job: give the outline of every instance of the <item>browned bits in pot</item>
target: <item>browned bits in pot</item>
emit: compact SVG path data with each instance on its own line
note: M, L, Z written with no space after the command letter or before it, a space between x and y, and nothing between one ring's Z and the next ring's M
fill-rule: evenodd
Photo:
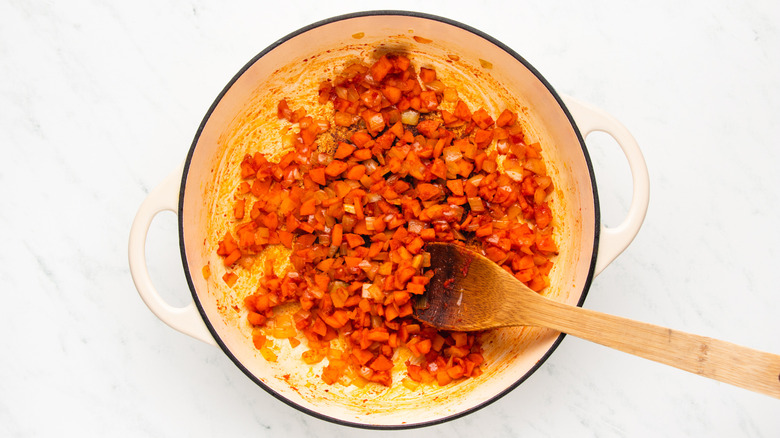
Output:
M282 245L290 249L292 270L278 277L268 260L257 290L243 301L254 329L253 342L267 360L276 360L266 336L288 340L294 348L304 337L307 347L300 360L312 365L328 359L320 378L329 385L338 382L363 386L370 382L391 386L393 369L406 368L402 384L412 390L422 383L444 385L456 380L480 375L484 359L477 334L441 331L422 325L412 318L412 296L423 294L432 274L425 269L431 264L424 244L434 241L456 242L481 248L485 255L537 291L545 289L557 249L553 236L552 213L545 200L554 187L546 171L539 143L527 144L516 113L508 109L494 116L481 107L473 110L427 66L416 69L408 57L390 53L370 65L356 63L346 66L340 75L320 84L314 105L333 105L333 122L312 118L304 108L292 109L284 98L278 103L277 116L298 125L293 149L273 163L260 153L245 156L241 164L241 179L233 208L236 225L222 237L217 251L228 267L261 253L268 245ZM274 314L278 305L295 302L299 308L292 314ZM337 141L325 152L318 143L325 132ZM393 361L399 348L408 352L409 360L402 364ZM238 277L231 271L223 279L232 286ZM343 349L334 348L332 341L340 338Z

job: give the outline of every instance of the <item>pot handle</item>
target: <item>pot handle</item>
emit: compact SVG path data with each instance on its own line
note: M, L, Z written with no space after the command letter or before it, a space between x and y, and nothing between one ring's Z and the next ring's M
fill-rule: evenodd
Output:
M607 227L601 224L598 252L594 275L598 275L627 248L637 234L644 220L649 204L649 177L647 167L641 151L635 139L624 125L605 112L568 96L563 99L584 139L593 131L605 132L614 138L624 152L630 167L633 183L633 190L631 204L627 214L622 223L614 227Z
M172 328L208 344L217 345L202 319L194 301L185 306L180 308L169 305L159 294L153 284L147 268L145 249L147 234L153 219L159 213L163 211L170 211L177 213L178 209L179 189L183 169L183 165L163 179L162 183L152 190L140 206L131 227L128 249L130 272L139 294L144 302L157 317Z

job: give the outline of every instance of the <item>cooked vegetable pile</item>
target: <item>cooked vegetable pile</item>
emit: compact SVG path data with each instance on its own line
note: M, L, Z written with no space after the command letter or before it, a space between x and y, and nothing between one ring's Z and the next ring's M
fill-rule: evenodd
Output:
M333 117L326 120L310 117L304 108L291 108L283 98L278 105L278 117L292 123L296 133L291 150L274 163L260 152L245 156L240 166L242 180L234 197L234 223L221 240L217 251L229 269L222 279L232 287L241 272L241 260L259 256L268 245L283 245L291 250L291 270L277 277L269 260L255 290L244 301L254 331L253 342L268 361L277 360L269 338L288 339L293 348L306 341L302 360L310 365L328 359L320 376L325 383L363 386L369 382L391 386L393 368L407 368L402 383L413 390L421 383L445 385L456 380L480 375L483 358L477 334L439 331L412 319L412 297L423 293L431 275L425 244L432 241L457 242L475 247L537 292L545 288L557 248L553 238L553 217L546 201L553 188L537 143L528 144L516 114L508 108L495 117L483 109L472 109L428 67L415 68L407 55L388 53L370 65L356 63L346 66L338 76L321 84L312 105L333 105ZM299 310L274 314L275 307L296 302ZM402 348L410 351L404 364L394 364Z

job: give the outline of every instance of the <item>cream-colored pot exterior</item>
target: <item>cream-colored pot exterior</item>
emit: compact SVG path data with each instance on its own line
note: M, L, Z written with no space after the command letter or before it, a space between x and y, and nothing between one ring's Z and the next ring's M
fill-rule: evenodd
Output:
M482 376L444 387L422 385L414 392L400 384L405 369L402 358L396 361L394 384L390 389L371 384L363 387L324 384L318 374L325 361L312 367L299 360L305 344L293 349L285 339L273 342L278 362L267 362L251 344L251 330L241 312L240 300L251 287L251 279L243 278L236 289L227 288L220 279L225 270L215 253L217 233L226 223L223 198L231 193L236 165L247 151L259 150L272 153L282 147L286 127L275 117L275 104L283 97L316 113L316 93L318 81L334 75L349 59L366 59L388 51L405 51L417 66L433 66L443 82L455 84L462 98L474 107L482 106L495 115L506 107L517 109L528 133L542 144L545 159L556 188L551 197L559 249L546 296L574 305L581 304L592 278L627 247L640 228L648 203L647 173L642 156L631 135L609 116L571 99L558 96L544 79L513 51L474 29L437 17L405 12L372 12L339 17L304 28L269 47L248 64L224 90L205 117L185 163L152 192L141 207L132 228L129 251L131 271L142 299L158 317L174 328L210 344L217 344L255 382L284 402L320 418L361 427L414 427L448 420L480 408L514 388L538 368L562 338L559 333L532 327L499 329L483 337L486 361ZM626 220L613 230L601 227L594 178L583 140L593 129L611 133L626 153L634 180L634 197ZM194 302L185 308L173 308L162 300L150 281L144 257L145 235L154 216L161 210L173 210L179 214L181 251ZM208 265L212 274L206 278L201 272Z

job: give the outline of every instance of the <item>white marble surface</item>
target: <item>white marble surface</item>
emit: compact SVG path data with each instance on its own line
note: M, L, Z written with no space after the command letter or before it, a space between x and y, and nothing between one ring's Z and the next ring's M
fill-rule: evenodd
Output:
M56 2L0 0L0 307L0 436L364 436L372 433L335 425L301 414L254 386L221 351L172 330L153 316L138 297L129 274L126 252L130 223L141 201L185 156L200 119L223 86L246 61L275 40L313 21L366 8L367 2L276 2L152 1L118 2L92 1ZM481 29L508 44L530 61L560 91L601 107L623 122L640 142L650 170L651 204L643 229L628 250L593 282L586 307L780 353L780 154L780 6L775 0L745 2L717 1L589 2L571 1L467 2L399 0L370 7L408 9L443 15ZM568 337L544 366L518 389L481 411L442 425L401 433L429 437L516 436L780 436L780 400L738 389ZM180 306L189 300L178 254L174 214L162 214L154 222L149 237L148 253L153 279L169 301ZM588 140L597 171L606 223L616 225L626 211L630 196L628 166L610 139L595 135Z

